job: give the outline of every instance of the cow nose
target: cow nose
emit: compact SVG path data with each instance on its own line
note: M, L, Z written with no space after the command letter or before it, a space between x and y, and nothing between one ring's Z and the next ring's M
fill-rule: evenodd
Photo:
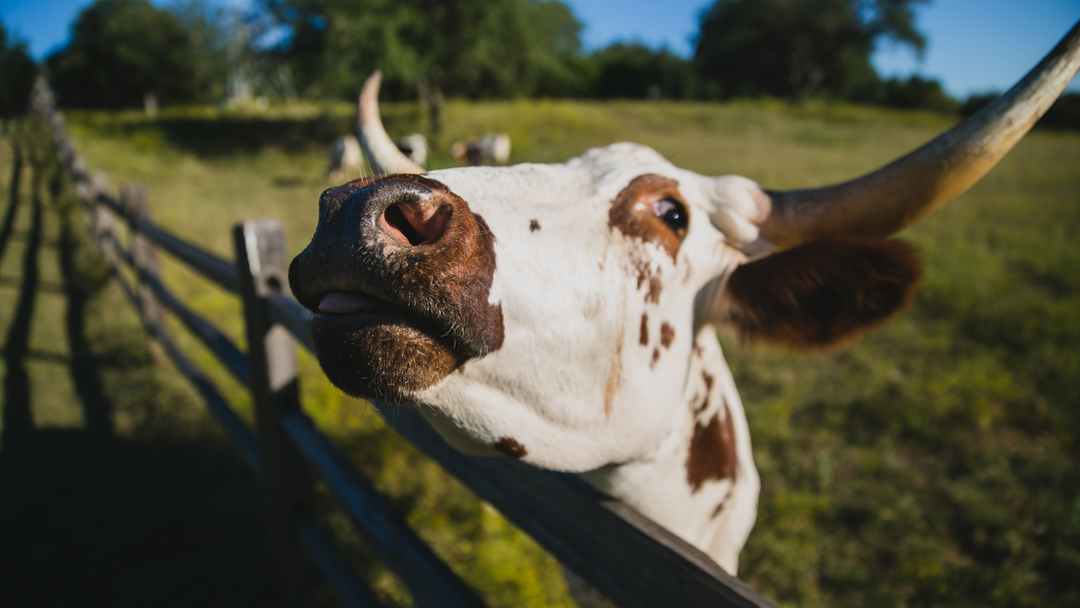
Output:
M472 212L467 202L442 183L420 175L391 175L354 182L325 191L319 200L319 221L310 244L290 265L289 278L293 294L307 309L320 314L345 316L390 308L399 309L449 335L453 334L461 352L486 353L502 336L483 332L501 332L502 325L484 316L488 314L480 303L487 302L495 266L495 238L481 216ZM467 337L452 333L460 326L483 327L482 337Z
M450 207L441 203L442 201L428 197L418 198L414 196L407 196L405 201L389 204L378 219L379 228L394 240L404 246L419 246L433 241L441 234L450 213Z

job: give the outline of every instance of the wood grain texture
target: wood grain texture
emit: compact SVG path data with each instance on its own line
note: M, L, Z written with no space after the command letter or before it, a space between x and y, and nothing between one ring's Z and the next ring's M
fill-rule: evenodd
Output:
M310 517L313 510L313 484L306 462L278 422L283 414L299 411L300 405L294 341L282 328L276 327L268 316L265 298L267 294L280 291L286 268L286 241L283 227L276 220L252 220L236 225L233 233L248 348L248 363L262 459L264 499L276 573L284 605L299 606L312 589L316 574L313 564L306 555L294 528L293 518L299 515Z

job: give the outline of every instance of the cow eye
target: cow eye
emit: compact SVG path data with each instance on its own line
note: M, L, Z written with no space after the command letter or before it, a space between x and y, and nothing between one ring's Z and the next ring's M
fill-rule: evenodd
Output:
M662 199L656 203L655 214L676 233L680 234L686 230L688 220L686 210L682 203L669 199Z

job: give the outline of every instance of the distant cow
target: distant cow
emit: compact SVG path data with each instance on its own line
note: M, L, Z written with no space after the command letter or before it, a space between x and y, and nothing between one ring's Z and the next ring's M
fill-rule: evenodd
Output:
M511 147L511 141L508 134L500 132L501 133L490 133L467 140L455 142L450 149L451 154L457 161L464 161L471 165L496 165L503 166L508 164Z
M427 140L422 134L415 133L398 139L394 142L397 147L402 153L419 166L424 166L429 148Z
M339 136L330 147L329 151L327 176L339 183L360 177L362 169L362 155L359 142L355 136L351 135Z

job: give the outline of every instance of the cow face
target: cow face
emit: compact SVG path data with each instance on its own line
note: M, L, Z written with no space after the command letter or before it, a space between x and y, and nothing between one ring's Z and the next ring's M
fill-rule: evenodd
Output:
M747 334L804 345L827 345L902 307L918 274L907 250L893 246L829 241L829 252L802 251L748 263L748 253L764 247L757 227L769 211L769 198L753 181L738 177L709 178L676 168L648 147L616 143L560 165L522 165L506 168L465 168L360 180L325 192L320 203L320 220L311 244L293 263L289 278L298 300L316 313L312 331L320 364L334 384L356 396L417 405L456 446L469 450L494 449L549 469L582 471L644 457L670 433L685 405L676 397L684 392L696 331L707 322L732 322ZM861 288L862 281L879 274L897 293ZM808 305L821 320L800 328L799 310ZM853 263L866 269L844 280ZM785 318L784 331L771 320Z

